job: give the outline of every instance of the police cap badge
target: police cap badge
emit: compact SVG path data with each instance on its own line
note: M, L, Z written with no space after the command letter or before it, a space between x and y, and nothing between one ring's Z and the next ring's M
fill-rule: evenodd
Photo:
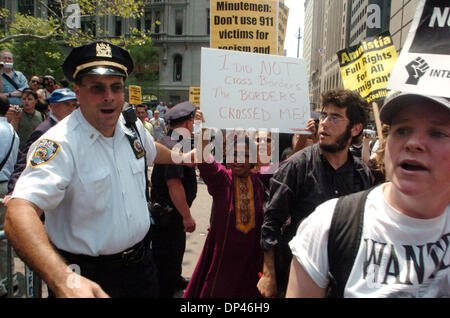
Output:
M68 80L73 81L81 76L89 74L98 75L109 75L120 76L127 78L133 69L133 62L128 51L120 47L104 41L98 41L74 48L64 62L62 66L65 75Z

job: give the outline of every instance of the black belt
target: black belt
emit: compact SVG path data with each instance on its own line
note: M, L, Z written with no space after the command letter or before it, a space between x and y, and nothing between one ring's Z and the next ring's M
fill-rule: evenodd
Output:
M140 242L129 248L119 253L108 255L91 256L87 255L79 254L74 254L57 248L57 250L61 256L71 263L88 263L89 265L109 267L125 267L130 265L139 263L144 259L145 253L150 247L150 238L148 233L145 238Z

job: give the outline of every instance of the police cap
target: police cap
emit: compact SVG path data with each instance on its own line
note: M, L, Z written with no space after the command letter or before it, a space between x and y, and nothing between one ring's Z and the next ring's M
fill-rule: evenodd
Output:
M97 41L89 44L74 48L64 62L62 66L65 75L68 80L73 81L82 76L87 74L100 75L109 75L120 76L127 78L133 69L133 62L128 51L125 50L120 47L104 41Z
M164 119L169 121L172 125L175 122L181 122L190 118L193 118L195 114L196 106L193 104L187 101L177 104L168 110L165 114Z

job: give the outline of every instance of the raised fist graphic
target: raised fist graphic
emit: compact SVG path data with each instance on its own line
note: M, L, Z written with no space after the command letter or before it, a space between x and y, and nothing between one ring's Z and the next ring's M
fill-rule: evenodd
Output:
M417 85L419 80L425 73L430 67L429 66L421 57L417 57L414 61L410 62L406 67L407 71L408 71L409 77L406 83L409 84L413 85Z

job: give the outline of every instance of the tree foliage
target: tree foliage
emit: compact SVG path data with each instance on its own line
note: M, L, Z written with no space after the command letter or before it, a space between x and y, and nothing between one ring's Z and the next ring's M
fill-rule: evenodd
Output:
M102 18L106 16L114 16L126 19L138 19L144 16L145 2L141 0L98 0L94 1L80 0L76 1L72 0L54 0L50 6L43 0L38 0L38 2L44 10L41 17L35 17L3 9L0 12L0 19L7 23L8 27L0 33L0 43L2 43L19 38L52 39L57 39L70 46L78 46L89 42L93 40L93 34L79 29L73 28L69 22L73 19L75 13L69 10L73 4L78 4L80 9L79 15L81 19L86 18ZM96 29L97 36L109 41L117 45L127 48L132 45L151 42L150 31L133 28L129 30L126 34L116 37L108 34L97 24Z
M15 12L4 9L0 9L0 19L5 27L0 32L0 49L7 48L13 52L16 68L24 72L29 77L36 74L41 75L50 74L58 78L62 78L60 66L66 55L69 47L74 47L88 43L99 38L128 49L134 48L134 51L149 51L151 47L151 37L150 30L140 30L134 26L120 36L112 36L104 30L102 21L105 16L113 16L125 19L138 19L144 16L146 1L138 0L96 0L92 1L82 0L55 0L51 1L37 0L43 10L40 15L36 17ZM80 19L92 21L92 28L74 28L72 23L74 16L73 5L78 3L80 10ZM152 75L138 74L136 78L140 77L147 81L151 79Z
M47 41L35 39L19 39L14 41L15 43L10 50L14 56L14 68L21 71L29 79L34 75L40 76L47 75L53 75L57 81L58 81L64 78L61 66L65 57L61 50L59 45L51 41Z
M130 47L129 50L134 62L134 68L133 72L128 80L128 84L133 84L145 87L150 87L158 80L159 76L159 56L157 50L150 44L145 44L141 45L137 44Z

